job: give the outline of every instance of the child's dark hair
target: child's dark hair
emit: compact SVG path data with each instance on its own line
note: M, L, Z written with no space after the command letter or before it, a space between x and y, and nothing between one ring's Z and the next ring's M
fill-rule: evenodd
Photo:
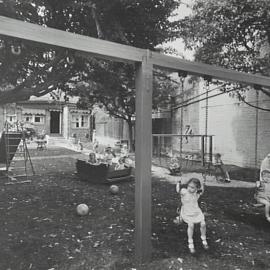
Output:
M214 156L218 158L221 158L221 154L220 153L216 153Z
M202 188L200 180L196 178L192 178L188 180L190 181L187 182L187 186L191 183L193 183L196 187L198 191L198 193L202 192L201 188Z

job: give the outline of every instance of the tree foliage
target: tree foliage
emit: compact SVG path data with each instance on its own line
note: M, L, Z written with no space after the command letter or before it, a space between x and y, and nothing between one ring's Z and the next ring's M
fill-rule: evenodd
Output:
M91 105L95 102L103 104L111 114L127 119L134 113L134 67L130 65L97 59L83 56L78 52L62 48L1 36L0 41L0 70L1 74L0 83L0 104L28 99L32 95L41 96L55 89L61 89L68 94L75 94L81 96L81 105ZM177 24L169 19L172 13L178 6L178 1L172 0L116 0L110 1L98 0L3 0L0 3L0 15L6 16L62 30L84 35L103 39L152 50L158 45L175 37L177 32ZM157 91L164 83L164 78L156 81ZM163 99L154 99L158 102Z
M64 91L68 95L76 95L80 97L79 106L86 108L91 108L97 104L104 107L110 115L124 119L128 123L130 132L130 140L132 136L132 123L131 119L135 112L135 69L133 65L97 59L73 50L2 36L0 40L0 70L1 74L0 83L0 104L26 100L32 95L41 96L56 89ZM21 20L70 32L116 42L141 48L154 50L156 46L172 39L177 35L177 23L170 20L172 14L179 4L177 0L114 0L110 1L100 0L2 0L0 4L0 14ZM167 73L157 70L154 85L155 90L153 96L154 108L167 104L170 100L170 93L174 91L175 87Z
M179 22L180 35L184 40L187 47L196 50L195 59L204 63L213 64L240 71L269 75L269 52L267 48L270 42L270 0L195 0L192 9L191 15L186 17Z

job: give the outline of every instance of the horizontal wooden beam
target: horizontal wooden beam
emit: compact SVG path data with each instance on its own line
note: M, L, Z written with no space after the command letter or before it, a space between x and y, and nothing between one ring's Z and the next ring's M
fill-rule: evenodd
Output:
M207 135L191 134L152 134L152 136L157 137L212 137L215 135Z
M17 20L2 16L0 16L0 34L33 41L72 49L84 52L85 58L88 54L94 57L126 62L142 62L143 57L147 54L146 50L98 39L85 36L34 24ZM193 75L204 76L208 76L225 81L236 82L251 85L259 85L265 87L270 88L270 77L263 76L240 72L235 71L212 65L189 61L166 55L154 52L151 52L150 59L153 65L162 68L166 68L175 71L181 70Z
M163 68L167 68L171 70L178 71L180 70L185 71L189 74L200 76L210 76L213 78L219 79L225 81L236 82L245 84L250 85L258 85L269 88L270 86L270 77L241 72L236 71L212 65L189 61L177 58L154 52L150 55L153 65Z
M98 57L119 61L123 61L142 62L142 58L146 53L146 50L133 47L99 39L72 33L47 27L40 26L35 24L17 20L2 16L0 16L0 34L9 36L33 41L67 48L81 51L90 53Z

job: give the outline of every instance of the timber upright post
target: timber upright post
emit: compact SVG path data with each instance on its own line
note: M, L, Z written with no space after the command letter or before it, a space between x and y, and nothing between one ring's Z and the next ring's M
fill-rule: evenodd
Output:
M150 62L150 52L148 49L146 54L143 58L142 62L136 64L136 112L135 153L136 170L135 171L135 260L138 265L150 261L151 257L151 224L152 220L151 215L151 205L152 197L151 178L152 148L152 104L153 66Z

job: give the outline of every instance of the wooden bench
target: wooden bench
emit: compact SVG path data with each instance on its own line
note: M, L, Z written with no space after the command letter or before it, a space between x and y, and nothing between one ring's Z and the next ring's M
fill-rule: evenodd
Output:
M86 181L90 183L99 184L107 184L119 182L132 180L133 178L131 174L132 167L121 170L115 170L111 167L106 164L93 165L83 160L78 159L76 162L76 168L78 177L82 180Z

